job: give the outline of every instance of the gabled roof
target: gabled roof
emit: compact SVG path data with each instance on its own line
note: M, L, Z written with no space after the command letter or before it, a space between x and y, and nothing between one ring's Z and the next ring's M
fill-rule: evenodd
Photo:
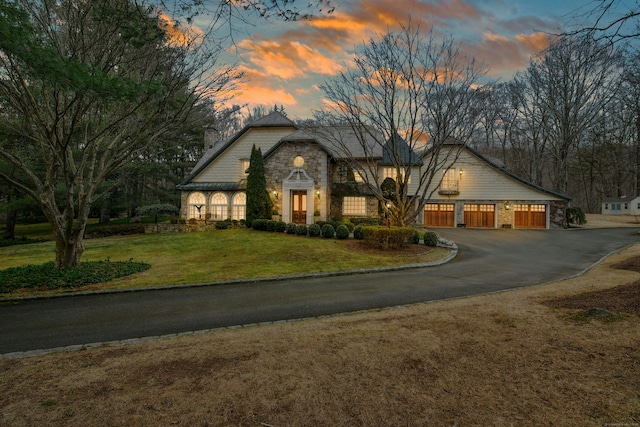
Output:
M572 199L568 196L545 188L536 184L530 182L510 172L504 168L504 164L500 161L494 158L481 154L465 144L455 142L457 143L446 143L441 146L456 146L465 150L483 162L496 171L526 186L538 191L569 201ZM432 147L426 151L423 157L429 154L436 149Z
M627 202L627 203L632 201L636 199L640 196L623 196L619 197L610 197L603 200L603 203L616 203L620 202L624 203Z
M189 189L187 186L195 176L196 176L221 154L238 140L244 134L251 129L260 128L292 127L298 130L298 126L280 112L275 111L247 125L228 140L225 142L215 145L206 151L201 159L197 163L188 176L176 188L179 190L185 190Z
M418 155L413 151L401 136L397 135L395 143L398 146L394 148L394 141L390 138L385 144L383 148L383 153L381 165L395 165L399 162L403 165L423 165L422 161Z
M368 157L377 158L382 158L382 148L379 142L384 138L382 134L370 128L364 128L357 130L350 126L346 125L342 126L320 126L308 127L284 138L284 140L292 140L296 138L307 138L317 142L321 145L335 158L344 158L348 152L350 157L360 159Z

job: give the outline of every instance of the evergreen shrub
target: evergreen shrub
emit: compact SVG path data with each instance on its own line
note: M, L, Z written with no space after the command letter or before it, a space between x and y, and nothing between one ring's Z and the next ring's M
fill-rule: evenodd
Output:
M353 232L354 234L354 238L359 240L363 240L364 238L363 232L362 229L363 227L359 225L355 227Z
M348 238L350 233L349 230L345 224L341 224L335 229L336 237L339 239L346 239Z
M275 225L275 231L278 232L284 232L286 229L287 224L283 221L277 221Z
M215 224L215 228L220 230L230 228L228 227L232 224L228 221L216 221Z
M263 219L255 219L251 222L251 226L254 230L265 231L266 231L267 227L267 220Z
M296 227L296 234L300 236L306 236L308 232L307 225L305 224L297 224Z
M380 248L384 250L403 248L410 242L415 232L413 228L400 227L368 226L362 228L365 241L372 246Z
M313 237L317 237L321 235L321 227L319 224L315 223L314 224L310 224L308 227L308 232L309 236Z
M438 235L435 232L431 231L426 231L424 237L424 243L426 246L433 247L437 246L439 241Z
M419 244L420 240L420 234L417 230L412 237L411 242L413 244Z
M288 223L286 226L286 233L291 235L296 234L296 224L294 223Z
M331 224L327 223L322 226L321 231L322 229L322 237L325 238L333 238L335 234L335 230L333 226Z
M266 231L274 232L276 227L276 222L278 221L272 220L266 220Z

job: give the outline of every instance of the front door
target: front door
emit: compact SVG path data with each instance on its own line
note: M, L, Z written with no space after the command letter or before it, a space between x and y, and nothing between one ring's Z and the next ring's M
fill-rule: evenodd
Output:
M306 224L307 218L306 219L307 214L306 210L307 202L307 194L306 189L302 191L292 191L292 219L293 223Z

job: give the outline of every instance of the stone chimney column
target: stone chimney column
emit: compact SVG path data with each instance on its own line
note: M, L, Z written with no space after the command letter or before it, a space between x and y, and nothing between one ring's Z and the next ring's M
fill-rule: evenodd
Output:
M221 138L219 132L216 128L212 127L207 127L209 128L205 128L204 139L204 152L208 151L208 150L213 148L217 144L219 143Z

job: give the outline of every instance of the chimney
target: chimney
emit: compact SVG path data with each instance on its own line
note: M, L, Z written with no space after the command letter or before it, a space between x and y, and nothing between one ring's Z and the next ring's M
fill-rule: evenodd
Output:
M220 133L216 128L212 127L206 127L204 135L204 152L205 152L211 149L220 142Z

